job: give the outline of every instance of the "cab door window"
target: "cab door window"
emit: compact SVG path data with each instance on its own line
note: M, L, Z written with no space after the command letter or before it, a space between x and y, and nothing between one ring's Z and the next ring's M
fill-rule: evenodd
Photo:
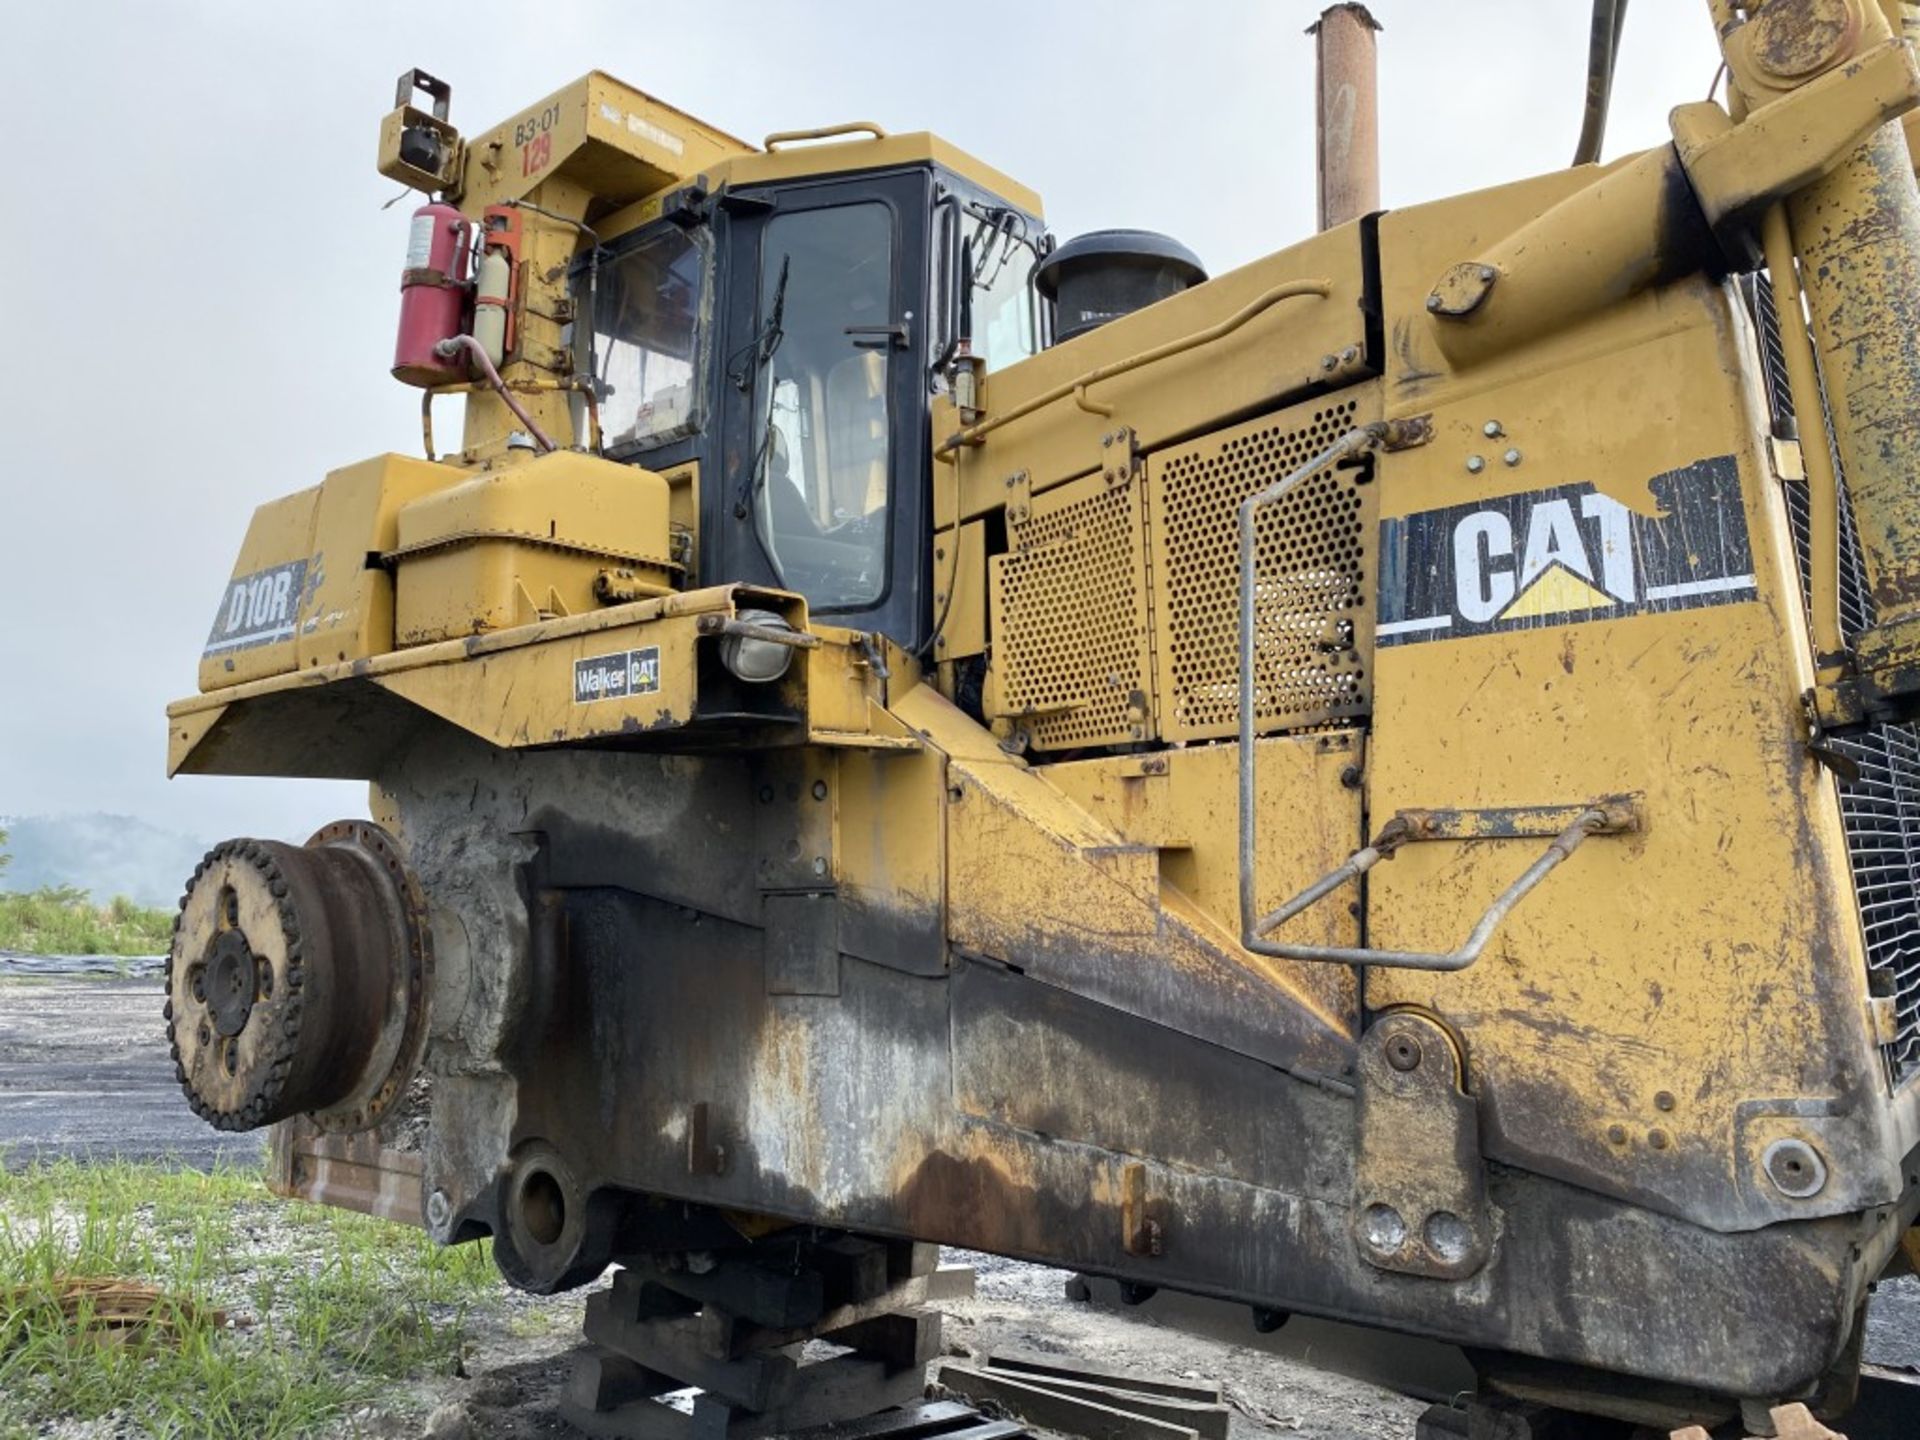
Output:
M893 211L884 203L872 202L776 214L767 221L762 237L760 275L760 366L755 390L754 523L782 586L804 593L815 610L855 610L878 604L888 589L888 517L893 436L889 403L893 345Z

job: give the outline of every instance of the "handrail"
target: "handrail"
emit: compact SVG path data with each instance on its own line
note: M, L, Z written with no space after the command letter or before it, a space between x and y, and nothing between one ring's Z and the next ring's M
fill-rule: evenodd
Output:
M1382 421L1347 431L1326 448L1272 484L1248 496L1239 507L1239 564L1238 625L1239 667L1238 712L1239 747L1238 764L1239 813L1238 818L1239 890L1242 945L1252 948L1257 941L1255 903L1256 842L1255 687L1255 601L1257 548L1255 518L1259 510L1280 500L1308 478L1341 459L1369 451L1385 441L1387 426ZM1329 889L1342 882L1330 879Z
M1435 952L1289 944L1266 941L1260 937L1367 872L1402 843L1421 837L1406 828L1404 818L1396 816L1373 842L1252 927L1242 942L1256 953L1289 959L1446 972L1462 970L1476 962L1497 928L1515 906L1591 835L1623 830L1628 826L1604 805L1584 808L1550 843L1545 853L1495 899L1460 946L1449 952Z
M868 134L878 141L888 138L887 132L876 123L868 121L852 121L839 124L816 128L771 133L764 138L763 146L766 151L772 152L782 145L802 141L825 139L850 134Z
M1256 637L1257 513L1284 498L1307 479L1343 459L1383 447L1399 447L1424 430L1423 421L1377 421L1348 431L1325 449L1272 484L1246 498L1239 507L1239 554L1238 831L1241 944L1251 952L1285 959L1443 971L1463 969L1475 962L1506 914L1592 833L1620 833L1638 825L1631 804L1602 800L1579 810L1538 860L1493 903L1457 950L1441 953L1289 944L1264 940L1265 934L1362 875L1407 841L1450 837L1454 833L1421 812L1401 812L1375 840L1267 917L1258 917L1255 907L1257 863Z
M1327 297L1333 290L1329 280L1295 280L1273 287L1230 316L1212 326L1118 361L1094 368L1075 379L1061 383L999 415L990 416L953 435L938 448L935 456L945 456L961 447L978 443L990 432L1072 394L1082 409L1098 415L1111 415L1114 407L1090 400L1084 393L1089 386L1212 342L1232 333L1279 301L1304 296Z

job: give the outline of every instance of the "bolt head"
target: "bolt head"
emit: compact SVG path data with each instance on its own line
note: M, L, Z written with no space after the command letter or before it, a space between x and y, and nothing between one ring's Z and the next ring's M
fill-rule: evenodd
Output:
M1471 474L1480 474L1485 468L1486 463L1483 457L1476 455L1468 456L1465 469Z
M1430 1252L1443 1263L1457 1265L1466 1258L1472 1248L1473 1236L1471 1229L1461 1217L1443 1209L1428 1216L1423 1228L1423 1236Z
M1816 1150L1803 1141L1789 1138L1775 1141L1767 1147L1762 1156L1763 1169L1774 1187L1789 1198L1808 1199L1823 1189L1827 1179L1826 1165Z
M1423 1058L1420 1043L1410 1035L1398 1035L1390 1038L1385 1045L1385 1055L1390 1066L1396 1071L1410 1072L1418 1068Z
M1361 1225L1362 1235L1367 1245L1376 1252L1390 1254L1400 1249L1407 1237L1407 1225L1400 1212L1390 1205L1376 1202L1363 1212Z
M1517 467L1521 462L1523 457L1521 451L1517 448L1510 448L1504 453L1503 458L1505 464L1510 467Z
M1483 266L1479 268L1478 277L1484 283L1491 283L1495 280L1497 273L1492 266Z
M1499 438L1504 432L1501 423L1497 420L1488 420L1483 427L1483 434L1488 438Z
M1441 298L1436 294L1431 294L1427 297L1426 304L1427 310L1431 312L1439 310L1442 303Z

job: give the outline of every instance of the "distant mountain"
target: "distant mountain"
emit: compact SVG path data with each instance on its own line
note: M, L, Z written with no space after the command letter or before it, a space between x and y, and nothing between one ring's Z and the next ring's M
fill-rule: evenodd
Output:
M187 880L210 846L208 842L161 829L130 816L98 814L0 818L0 828L9 832L5 851L11 860L0 872L0 890L29 891L45 886L69 885L88 891L100 903L122 894L143 905L173 907Z

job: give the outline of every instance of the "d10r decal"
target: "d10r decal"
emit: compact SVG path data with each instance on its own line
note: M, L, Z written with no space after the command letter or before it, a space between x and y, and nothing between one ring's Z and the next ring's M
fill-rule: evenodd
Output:
M295 632L295 619L303 604L308 561L303 558L233 579L214 621L203 655L216 655L290 638Z
M1382 520L1380 534L1380 586L1375 643L1390 646L1727 604L1756 598L1753 564L1735 459L1731 455L1705 459L1652 478L1648 487L1661 513L1645 516L1585 482Z

